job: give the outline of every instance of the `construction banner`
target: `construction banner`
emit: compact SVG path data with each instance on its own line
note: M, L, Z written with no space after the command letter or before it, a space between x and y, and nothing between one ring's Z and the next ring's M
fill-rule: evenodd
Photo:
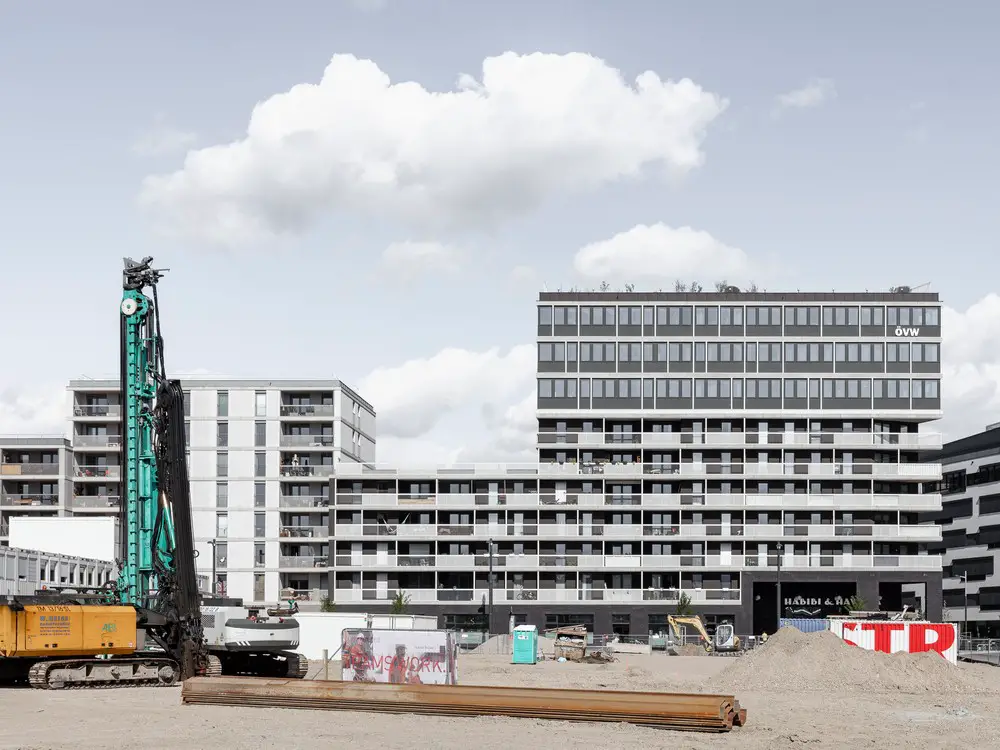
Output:
M454 634L444 630L344 629L342 633L342 680L355 682L409 684L436 684L457 685L457 652Z

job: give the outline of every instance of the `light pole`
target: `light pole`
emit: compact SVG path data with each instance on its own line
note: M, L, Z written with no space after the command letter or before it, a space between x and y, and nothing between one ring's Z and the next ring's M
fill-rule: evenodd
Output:
M964 608L963 631L968 639L968 606L967 583L967 571L961 574L960 578L963 583L963 598ZM960 642L961 644L961 636L960 638Z
M218 595L217 588L217 556L216 549L217 539L212 539L208 541L212 548L212 563L210 587L211 595L214 596Z
M781 628L780 622L782 614L781 569L783 545L780 541L776 544L777 554L777 573L776 577L777 611L777 621L775 631L776 632Z
M488 619L487 635L489 638L492 634L492 622L494 598L493 588L494 584L493 553L493 540L491 537L488 541L489 562L488 560L489 569L488 592L488 611L487 615Z

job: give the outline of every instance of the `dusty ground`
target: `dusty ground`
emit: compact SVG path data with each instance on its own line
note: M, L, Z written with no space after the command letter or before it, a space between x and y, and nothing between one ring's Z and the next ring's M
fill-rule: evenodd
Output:
M745 657L622 656L612 665L581 665L549 661L533 666L513 666L504 655L462 655L459 676L462 683L733 693L749 711L748 726L718 737L616 725L487 718L455 719L352 713L181 706L179 688L51 692L24 690L0 690L0 748L57 748L106 749L122 747L201 748L315 747L326 741L389 749L456 748L467 749L603 747L681 750L707 748L750 750L871 748L877 750L934 748L938 749L985 750L1000 746L1000 669L982 665L950 666L935 655L893 656L866 653L815 635L779 639L777 634L768 645Z

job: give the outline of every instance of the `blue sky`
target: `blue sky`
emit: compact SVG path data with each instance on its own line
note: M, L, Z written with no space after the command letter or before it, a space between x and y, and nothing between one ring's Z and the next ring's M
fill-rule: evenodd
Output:
M678 273L711 279L725 258L733 282L753 280L770 289L860 290L929 282L954 312L946 316L945 428L957 433L1000 418L1000 357L992 343L1000 302L993 294L1000 264L995 237L998 106L991 95L1000 57L992 38L1000 10L987 4L768 2L447 2L440 0L176 3L152 10L108 2L33 4L0 1L0 243L4 256L5 367L0 375L0 433L57 429L66 379L115 371L120 257L152 255L171 271L162 289L169 367L177 372L341 378L363 391L379 410L381 458L447 460L519 454L531 429L533 299L539 289L598 284L604 275L650 288L670 287ZM264 106L249 146L194 155L186 152L245 140L255 106L302 83L318 84L334 55L345 55L319 97ZM386 93L366 59L390 78L446 95ZM645 71L696 87L628 91ZM493 60L493 87L483 91L483 62L507 52L550 57ZM268 242L246 217L295 230ZM147 177L181 173L172 191L152 189ZM577 251L595 242L600 263L574 265ZM453 96L463 73L479 82L463 98ZM705 234L693 237L672 231L687 226ZM651 232L624 234L637 225L654 226Z

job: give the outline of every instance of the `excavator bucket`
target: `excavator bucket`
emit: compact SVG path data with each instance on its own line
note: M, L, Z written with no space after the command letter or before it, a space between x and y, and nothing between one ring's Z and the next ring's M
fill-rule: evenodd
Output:
M259 707L360 711L464 717L477 716L499 716L593 722L622 722L645 726L688 731L721 733L746 724L746 711L732 695L714 695L450 685L394 684L231 677L211 678L197 677L183 682L182 703Z

